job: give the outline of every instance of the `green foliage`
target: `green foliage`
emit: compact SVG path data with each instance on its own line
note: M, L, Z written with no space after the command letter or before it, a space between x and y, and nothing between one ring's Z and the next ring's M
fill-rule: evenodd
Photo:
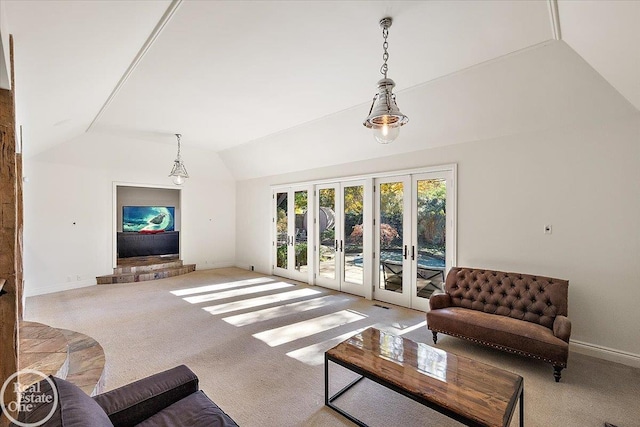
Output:
M362 215L363 209L364 192L364 188L361 184L357 186L345 187L344 190L344 209L345 215Z
M308 263L308 247L306 242L304 243L299 243L295 245L295 260L296 267L298 267L309 264Z
M446 186L444 180L426 180L418 182L418 189L417 226L419 246L432 249L432 252L440 253L444 253L446 236L445 232L446 228Z
M323 245L333 246L334 245L335 237L335 229L331 228L333 229L328 229L323 231L320 235L320 243Z
M294 194L294 208L295 214L303 214L307 211L308 203L308 191L304 190L305 191L296 191Z
M283 210L279 208L277 212L277 217L276 228L279 235L286 235L288 232L288 219L286 210Z
M380 184L380 205L383 212L393 215L402 214L403 210L403 203L405 194L402 182L393 182L391 183L384 183Z
M444 253L445 244L446 212L446 185L444 180L438 179L428 179L417 181L417 232L419 243L419 247L433 253ZM402 246L402 235L394 233L394 230L399 232L403 229L404 211L404 197L411 197L405 190L402 182L380 183L380 203L381 243L388 248Z
M326 207L331 209L335 211L335 189L331 188L324 189L319 189L319 207Z
M278 247L276 253L277 262L277 266L281 268L287 268L288 262L287 256L288 252L288 245L285 244Z
M308 264L308 246L306 242L301 243L297 243L295 246L295 264L296 268ZM281 268L287 268L288 264L288 250L289 246L285 244L278 247L276 253L277 262L277 266Z

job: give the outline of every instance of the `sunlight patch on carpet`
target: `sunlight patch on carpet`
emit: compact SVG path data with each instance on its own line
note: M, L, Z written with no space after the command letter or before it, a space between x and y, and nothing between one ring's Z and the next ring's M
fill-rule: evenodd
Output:
M344 296L330 295L332 296L325 296L312 299L264 309L248 313L241 314L224 318L222 320L238 327L259 322L315 309L335 304L347 302L351 300L351 298Z
M293 341L335 328L350 323L365 319L367 316L352 310L342 310L337 312L277 328L254 334L253 336L258 339L273 347Z
M258 284L263 283L273 282L275 279L264 277L266 278L258 278L215 284L201 286L193 288L182 289L178 290L170 291L173 295L178 296L183 296L201 293L218 291L228 289L245 286Z
M186 301L190 303L195 304L230 298L262 292L280 289L295 286L292 284L281 282L267 284L232 290L224 291L216 293L196 296L183 298Z
M299 361L311 366L316 366L324 364L324 353L335 346L356 334L361 332L370 327L375 325L370 325L365 327L354 330L328 340L327 340L286 353L286 355Z
M320 294L321 292L313 289L305 288L296 290L238 301L226 303L205 307L203 309L213 315L224 314L235 311L243 310L281 302Z
M417 329L424 328L426 329L427 324L426 320L424 321L419 323L413 326L409 327L398 328L398 331L394 333L397 335L402 335L410 332Z

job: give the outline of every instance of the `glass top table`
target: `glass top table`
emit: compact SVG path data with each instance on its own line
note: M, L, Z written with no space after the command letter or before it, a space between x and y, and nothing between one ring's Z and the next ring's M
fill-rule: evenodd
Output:
M366 424L332 403L365 377L469 426L498 426L505 427L509 425L518 401L520 410L520 427L524 425L523 377L510 372L461 356L373 328L368 328L337 345L325 353L325 404L361 426ZM329 397L329 361L338 364L361 376L333 395Z

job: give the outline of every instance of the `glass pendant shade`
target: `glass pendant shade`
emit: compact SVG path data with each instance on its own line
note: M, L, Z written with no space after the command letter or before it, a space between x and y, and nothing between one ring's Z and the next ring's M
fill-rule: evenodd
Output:
M377 141L382 144L387 144L393 142L399 135L400 127L407 123L409 119L399 109L395 100L395 96L392 91L395 84L393 80L389 78L382 78L378 83L378 93L374 98L369 115L363 123L367 128L373 129L374 136Z
M182 185L189 176L184 165L180 159L176 159L174 162L174 165L171 172L169 176L173 178L174 184L178 185Z
M181 146L180 142L181 134L176 134L178 142L178 149L177 156L175 160L169 177L172 177L173 181L175 185L182 185L189 176L185 166L181 159L180 150Z
M393 142L399 135L400 131L400 127L392 127L388 125L384 125L377 127L373 127L373 133L374 137L378 143L383 144L387 144Z

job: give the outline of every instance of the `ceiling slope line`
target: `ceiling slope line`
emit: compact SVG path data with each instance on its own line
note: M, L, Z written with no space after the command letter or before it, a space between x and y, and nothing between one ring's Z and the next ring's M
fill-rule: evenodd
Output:
M560 24L560 20L558 10L558 5L557 0L548 0L548 5L553 37L556 40L562 40Z
M146 41L114 88L105 102L97 114L87 128L85 133L90 131L93 126L102 116L131 75L158 37L177 11L183 0L172 0L172 1Z
M463 73L467 72L471 70L489 65L493 63L502 61L514 56L518 55L556 43L552 38L544 41L495 57L434 78L430 80L419 83L415 85L398 90L397 94L408 92ZM252 143L273 138L277 136L308 125L325 120L331 117L342 114L346 112L358 109L367 110L372 101L368 100L353 106L341 109L341 110L327 114L321 117L306 121L284 129L245 142L235 146L216 151L218 153L224 153Z

